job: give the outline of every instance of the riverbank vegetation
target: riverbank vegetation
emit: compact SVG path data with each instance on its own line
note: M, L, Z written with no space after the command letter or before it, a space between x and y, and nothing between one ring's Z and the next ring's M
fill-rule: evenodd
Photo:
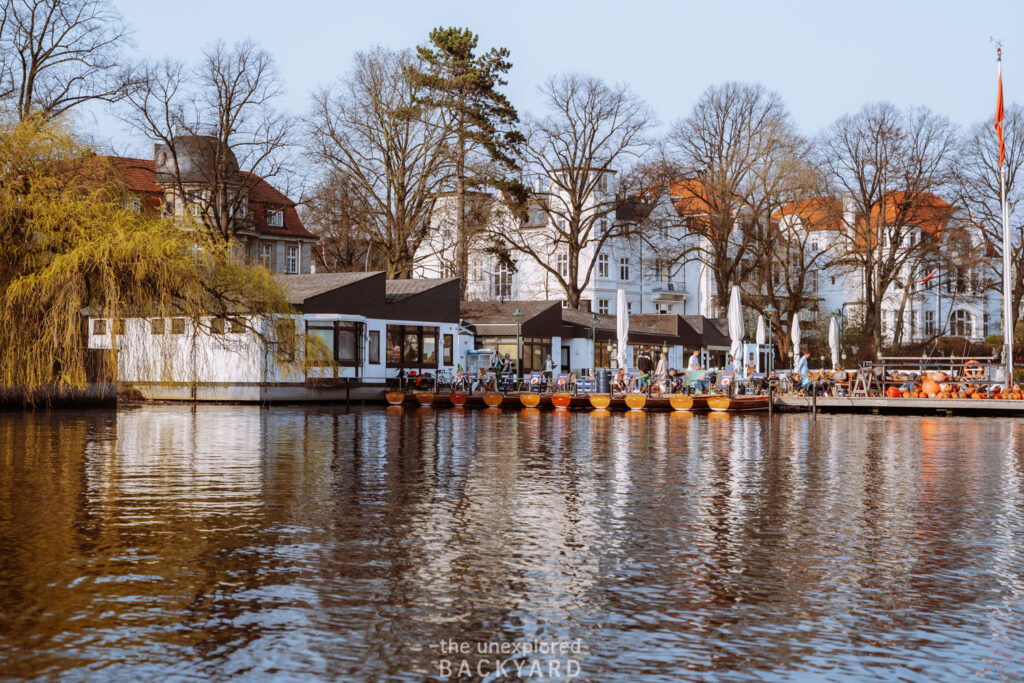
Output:
M30 397L43 388L83 387L89 379L110 379L111 359L91 358L85 343L83 311L116 321L126 316L189 317L198 325L210 317L258 307L261 312L290 310L277 283L266 269L249 266L232 257L231 244L214 238L206 231L186 229L156 214L137 210L137 206L107 176L104 158L95 156L62 118L6 116L0 123L0 350L0 387Z

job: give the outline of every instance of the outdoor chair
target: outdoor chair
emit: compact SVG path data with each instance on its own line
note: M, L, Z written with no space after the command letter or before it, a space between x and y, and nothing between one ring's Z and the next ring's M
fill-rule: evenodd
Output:
M720 373L718 382L715 387L716 389L724 391L728 390L730 384L732 384L734 377L734 371L725 371Z
M520 391L531 391L540 393L545 387L546 382L544 381L543 372L539 371L533 371L528 378L524 378L520 385Z
M516 376L514 373L501 373L499 380L499 391L504 393L514 391L517 385Z

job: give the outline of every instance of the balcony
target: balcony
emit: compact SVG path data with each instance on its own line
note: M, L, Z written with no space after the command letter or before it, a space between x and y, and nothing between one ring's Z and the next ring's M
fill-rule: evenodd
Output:
M686 297L683 291L683 283L671 281L657 281L651 286L652 298L652 302L657 303L674 303L684 301Z

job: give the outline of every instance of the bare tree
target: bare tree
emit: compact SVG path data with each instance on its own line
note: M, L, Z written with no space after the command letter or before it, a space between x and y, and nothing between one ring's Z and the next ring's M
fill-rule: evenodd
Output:
M751 242L752 231L757 224L766 230L769 213L765 213L768 194L758 194L759 184L772 177L771 166L794 137L792 124L779 96L758 84L728 83L707 88L689 116L672 127L667 140L668 153L674 158L680 175L694 179L688 184L695 203L687 224L690 231L704 239L697 241L697 252L680 253L677 257L683 259L698 258L707 264L715 274L718 302L727 302L731 286L738 283Z
M379 48L356 54L354 70L339 84L316 94L310 121L310 154L333 182L344 182L348 188L353 216L358 217L360 233L380 255L389 278L410 276L416 251L426 232L436 196L445 186L451 172L451 159L447 145L450 128L442 109L420 107L424 92L407 77L415 59L410 51L395 52Z
M121 15L108 0L1 0L0 5L0 94L9 101L19 120L36 115L49 120L83 103L97 100L111 102L121 99L128 93L132 80L121 50L129 43L128 32Z
M343 179L329 177L313 188L303 201L303 217L307 227L319 237L319 242L313 249L312 255L319 272L342 272L380 269L381 263L380 257L362 232L360 226L361 220L353 211L355 203L352 197L352 190Z
M641 159L652 145L647 136L653 123L653 113L626 85L609 85L594 77L570 74L550 78L541 87L550 114L543 118L528 117L522 155L525 174L534 179L534 190L524 208L542 216L542 220L494 235L513 250L526 254L550 274L564 291L569 306L578 309L582 292L589 284L601 248L608 240L625 235L625 224L614 224L619 208L636 201L639 189L626 181L630 167ZM609 177L617 173L620 181L614 185Z
M800 311L817 310L820 299L817 293L822 271L830 265L834 254L824 242L825 231L837 231L842 218L841 202L827 196L823 176L812 162L812 150L808 142L791 130L780 130L752 170L746 199L740 212L748 242L747 257L741 261L738 274L745 304L761 312L770 305L777 311L773 315L774 342L784 356L790 353L790 323Z
M946 119L924 108L901 111L888 102L866 105L858 114L843 116L828 130L821 141L822 161L837 192L851 201L852 211L844 211L845 223L842 234L846 254L840 263L847 272L857 274L862 283L862 304L864 308L864 335L869 341L869 352L875 353L882 345L882 309L887 295L897 280L917 277L907 271L919 251L931 246L951 217L952 207L938 196L947 188L957 143L956 128ZM916 239L919 229L927 239Z
M989 286L1001 291L1003 274L1002 261L1003 245L998 140L992 122L984 122L974 126L963 140L955 169L956 189L970 223L980 229L990 250L990 262L994 275ZM1014 181L1024 165L1024 110L1019 104L1005 107L1004 140L1006 151L1006 196L1010 221L1011 238L1010 253L1011 268L1010 279L1012 326L1015 330L1024 293L1024 198L1024 189Z
M166 212L184 216L189 211L216 236L226 240L253 224L247 200L260 181L283 176L287 171L289 118L273 106L283 89L272 56L250 40L229 48L219 41L206 49L200 63L191 69L174 60L145 64L138 75L138 87L129 95L126 121L160 146L156 161L157 179L173 188L177 203ZM198 166L191 161L197 157L203 161Z

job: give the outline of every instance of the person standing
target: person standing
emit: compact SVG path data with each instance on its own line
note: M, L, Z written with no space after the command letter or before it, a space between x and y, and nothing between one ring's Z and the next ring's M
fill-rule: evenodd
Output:
M651 374L653 367L653 360L650 352L649 347L644 346L638 355L637 360L637 368L639 372L638 382L639 386L638 388L642 390L646 384L651 378Z
M553 362L551 354L547 354L543 369L544 375L546 380L551 380L553 376Z
M700 358L700 354L699 349L695 349L691 355L688 362L687 370L692 372L697 371L701 369Z
M811 353L807 350L800 358L797 362L794 372L799 378L802 388L806 388L810 384L808 365Z

